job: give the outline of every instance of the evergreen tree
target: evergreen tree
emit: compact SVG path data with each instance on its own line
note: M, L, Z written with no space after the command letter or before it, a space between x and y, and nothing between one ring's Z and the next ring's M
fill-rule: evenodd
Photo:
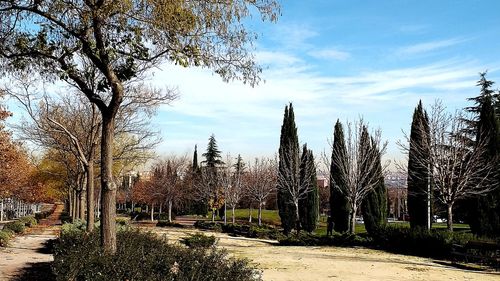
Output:
M377 150L378 156L378 162L374 170L368 172L374 173L378 179L378 183L374 189L368 193L362 202L361 208L365 227L368 233L372 233L376 231L385 225L387 220L387 190L384 181L384 177L382 168L381 159L379 152ZM378 150L373 141L370 145L371 149Z
M195 145L195 147L193 157L192 166L192 170L195 174L197 172L199 168L198 165L198 158L197 149L197 145Z
M221 159L221 152L218 148L216 140L214 134L212 134L209 139L209 143L208 143L206 152L201 155L205 157L205 160L201 163L205 163L206 167L215 168L218 166L223 165L224 163Z
M330 169L330 207L331 217L334 223L334 229L338 232L345 232L349 230L349 217L350 209L346 195L341 192L341 191L345 185L345 175L342 175L342 171L332 160ZM332 152L332 158L333 160L333 151L338 151L341 156L347 157L347 153L343 129L341 122L338 119L334 128L334 132Z
M470 225L473 233L483 236L490 236L494 237L500 235L500 189L498 187L489 194L472 199L472 208L469 208L470 212ZM485 91L487 94L482 97L482 104L477 125L476 143L486 144L487 148L483 156L483 161L488 162L498 162L498 157L500 153L500 148L499 127L498 120L495 113L494 104L492 100L491 92ZM489 180L494 181L498 184L499 176L498 172L490 175Z
M410 145L408 157L408 174L407 189L408 195L407 202L411 228L421 227L428 228L428 204L429 196L428 192L429 174L428 162L430 158L430 134L429 119L420 101L414 112L410 136Z
M197 215L199 215L206 216L209 208L207 203L203 200L194 200L190 202L189 201L186 207L189 213L193 213ZM195 145L193 156L191 174L191 178L194 186L198 183L197 182L201 180L201 170L199 166L198 165L198 160L197 145Z
M290 105L285 107L284 118L281 130L279 154L277 198L280 220L285 234L288 234L294 227L298 221L297 211L298 211L293 203L291 194L288 191L288 185L298 187L299 183L299 147L297 131L294 119L293 105L290 102Z
M317 182L316 169L312 150L308 150L306 143L303 147L300 170L300 182L301 188L309 190L299 202L299 212L301 228L309 232L316 230L319 214L319 196Z

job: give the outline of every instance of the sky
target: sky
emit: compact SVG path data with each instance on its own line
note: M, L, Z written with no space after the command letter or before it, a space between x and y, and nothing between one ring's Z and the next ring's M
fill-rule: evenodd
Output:
M262 75L264 82L253 88L238 82L225 83L209 70L174 66L166 64L153 72L149 80L152 84L178 88L180 98L170 105L162 106L152 120L154 127L161 131L163 142L156 148L159 154L191 154L196 143L201 154L205 149L210 135L214 134L221 151L235 156L241 154L248 162L254 157L274 155L278 151L280 130L285 105L292 101L294 107L300 142L305 143L318 155L329 148L329 141L333 134L333 126L337 119L353 121L362 117L372 129L381 128L383 137L389 144L385 159L398 159L402 157L395 141L403 138L402 130L409 131L413 111L420 98L428 108L436 98L441 99L451 111L468 105L467 98L478 94L476 83L480 72L488 70L488 78L500 84L500 21L498 16L500 1L462 0L363 0L340 1L334 0L281 0L281 16L276 23L260 22L257 16L246 22L248 28L259 35L255 43L255 57L264 68Z

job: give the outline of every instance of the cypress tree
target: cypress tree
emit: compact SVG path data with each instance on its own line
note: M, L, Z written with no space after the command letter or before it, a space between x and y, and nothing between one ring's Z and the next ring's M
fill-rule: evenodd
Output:
M192 165L192 172L197 173L199 169L198 162L197 145L195 145L193 156Z
M299 201L299 212L301 227L310 233L316 229L319 215L319 198L317 182L316 169L312 150L307 150L307 144L304 144L301 158L300 175L300 182L301 188L311 190L306 195L306 196Z
M369 192L363 200L361 206L362 213L365 227L368 233L370 234L376 231L381 227L385 226L387 219L387 190L385 185L381 161L381 157L379 152L373 141L372 141L370 149L375 150L378 156L378 162L374 170L366 172L375 174L378 179L378 183L373 190Z
M427 228L428 212L428 198L429 170L428 165L430 157L430 135L429 120L427 114L423 108L421 100L414 111L410 137L410 145L408 159L408 174L407 189L408 195L407 202L411 228L416 228L418 227Z
M334 230L338 232L345 232L349 230L349 221L350 205L349 207L347 196L341 192L341 191L345 185L345 176L339 167L332 161L330 168L330 209L331 217L334 223ZM332 151L332 160L334 159L334 152L342 159L347 159L347 153L343 129L341 122L338 119L334 128L334 133Z
M298 219L296 215L297 211L294 204L293 204L291 196L287 190L287 185L299 185L299 148L297 130L294 119L293 107L291 103L285 107L283 122L281 129L279 155L277 197L278 206L281 223L285 234L288 234L294 227Z

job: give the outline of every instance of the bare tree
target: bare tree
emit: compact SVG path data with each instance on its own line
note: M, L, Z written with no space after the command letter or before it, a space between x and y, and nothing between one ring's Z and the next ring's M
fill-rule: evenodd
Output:
M256 158L253 164L248 164L248 170L244 177L244 183L247 194L250 198L250 199L258 203L258 225L262 225L262 209L265 205L267 199L272 193L276 191L277 181L277 164L274 159L266 158L262 158L260 159Z
M345 195L350 205L350 213L349 217L350 221L349 230L351 233L355 233L355 223L357 210L365 196L374 189L378 183L379 179L377 174L372 172L377 168L378 162L381 156L385 153L387 142L381 143L381 133L380 129L374 131L370 138L367 126L362 119L354 123L347 122L347 128L346 151L347 158L343 157L344 154L339 151L332 150L332 157L331 161L341 170L341 175L345 184L339 185L335 183L330 183L336 188ZM384 172L386 167L383 167Z
M448 113L442 103L438 101L433 105L431 110L430 123L430 160L421 159L428 162L429 164L433 187L436 198L447 207L447 226L449 231L453 231L453 206L458 200L477 195L482 195L489 192L495 188L495 183L490 180L495 167L492 160L488 162L484 161L483 155L486 151L487 142L481 141L476 142L475 147L471 149L469 140L465 134L467 126L466 117L462 111L457 111L453 114Z
M187 154L179 157L171 155L161 160L154 164L152 169L153 173L151 181L153 182L160 206L164 203L167 203L168 217L168 221L172 223L172 210L175 204L178 204L183 194L183 190L181 188L181 182L183 174L188 166Z

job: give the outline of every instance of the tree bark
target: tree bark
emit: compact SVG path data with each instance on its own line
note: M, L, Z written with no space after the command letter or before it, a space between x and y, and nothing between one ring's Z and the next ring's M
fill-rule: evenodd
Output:
M258 225L261 226L262 222L262 203L260 202L259 201L258 217Z
M89 232L92 232L94 228L93 226L95 222L94 203L94 159L93 152L91 152L91 156L86 167L87 183L87 203L86 201L87 207L87 212L86 216L87 226L86 230Z
M82 178L82 180L78 196L79 204L80 205L79 212L78 216L80 220L84 220L85 218L85 206L86 200L85 196L87 180L86 175ZM87 225L89 225L88 222Z
M3 197L0 201L0 221L3 221L4 219L4 201Z
M171 222L172 222L172 202L170 199L168 202L168 221Z
M251 224L252 220L252 207L250 204L249 209L249 221Z
M113 160L114 117L108 116L107 112L102 112L102 129L101 152L101 232L101 245L105 252L112 254L116 253L116 224L115 220L116 216L116 185L113 178L112 168Z
M224 203L224 225L228 224L227 223L227 205L225 201Z
M447 206L447 227L448 231L452 232L453 230L453 215L452 211L453 207L453 204L449 203Z
M352 204L351 209L351 222L349 227L350 231L351 234L355 234L356 218L357 204Z
M232 223L235 224L235 206L233 206L232 209Z
M150 218L153 223L154 219L154 203L152 203L151 206L150 214Z

